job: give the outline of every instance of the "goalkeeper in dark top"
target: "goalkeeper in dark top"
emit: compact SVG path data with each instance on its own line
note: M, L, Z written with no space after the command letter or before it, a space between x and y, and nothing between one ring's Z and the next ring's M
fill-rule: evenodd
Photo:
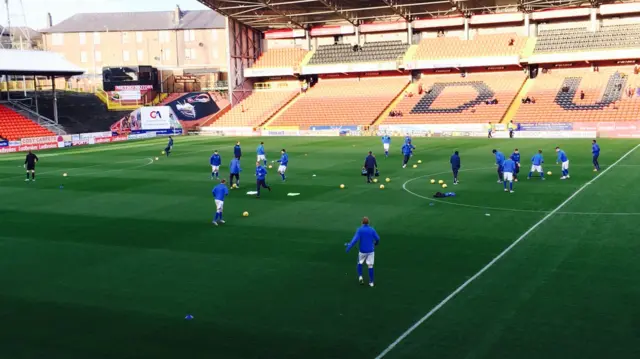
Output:
M25 158L24 167L26 170L26 177L25 181L27 182L30 180L29 178L29 174L31 174L31 180L31 181L35 181L35 168L37 161L38 163L38 158L35 154L30 151L29 151Z

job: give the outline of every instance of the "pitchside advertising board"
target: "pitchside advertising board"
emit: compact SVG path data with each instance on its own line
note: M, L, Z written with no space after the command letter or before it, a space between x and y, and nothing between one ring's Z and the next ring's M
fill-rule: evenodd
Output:
M128 118L122 119L128 121L128 126L131 130L132 133L142 133L151 131L160 134L177 134L182 133L182 127L176 115L171 107L167 106L154 106L150 107L142 107L132 112Z

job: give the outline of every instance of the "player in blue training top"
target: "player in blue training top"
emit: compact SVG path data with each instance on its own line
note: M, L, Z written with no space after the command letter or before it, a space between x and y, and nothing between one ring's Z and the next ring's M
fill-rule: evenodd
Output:
M409 145L411 147L410 156L411 158L413 155L413 149L415 149L415 148L412 144L412 139L410 135L407 135L405 138L405 145Z
M385 157L386 159L389 155L389 150L391 141L391 137L387 134L386 133L383 137L382 135L383 150L384 149Z
M501 152L496 150L497 149L493 149L492 152L494 154L496 162L498 178L498 183L502 183L503 179L503 165L505 160L505 156Z
M242 153L240 145L240 141L237 141L236 145L234 147L234 157L240 160Z
M173 143L174 143L173 139L170 135L169 137L169 140L167 145L164 151L167 157L169 156L171 151L173 147Z
M412 151L415 147L410 143L406 143L402 146L401 150L403 155L403 164L402 168L406 168L408 162L412 154Z
M216 207L216 211L214 219L211 223L217 226L219 223L224 225L225 221L223 219L223 209L225 197L230 193L226 185L226 180L222 179L220 184L217 185L212 191L213 196L215 200Z
M214 178L219 179L219 168L221 164L221 156L219 155L217 150L216 149L210 158L210 164L212 169L211 178L212 179Z
M518 175L520 171L520 166L521 156L518 149L516 148L512 154L511 153L510 159L514 161L516 166L515 171L513 176L514 178L514 182L518 182Z
M266 188L270 191L271 191L271 187L266 184L266 180L267 170L262 166L261 166L260 162L256 162L256 179L257 193L256 198L260 198L260 194L261 188Z
M281 176L283 181L287 180L286 179L285 173L287 168L289 158L284 147L281 151L281 159L276 162L280 163L280 164L278 168L278 172Z
M452 156L451 155L450 162L452 169L454 180L453 184L456 185L459 183L458 180L458 173L461 167L461 161L458 150L457 152L456 150Z
M570 178L569 173L569 161L567 156L565 152L558 147L555 148L556 152L558 156L557 159L556 163L561 163L562 177L560 178L561 180L568 179Z
M375 229L369 226L369 221L368 217L364 217L362 221L362 226L358 228L351 242L346 244L346 252L348 253L355 244L359 242L359 251L357 269L359 283L364 284L362 273L362 264L366 263L368 267L369 281L369 286L374 288L374 247L379 244L380 238Z
M504 191L507 192L513 193L513 186L514 174L516 170L516 164L514 160L509 158L504 161L503 166L503 177ZM509 183L509 189L507 189L507 180Z
M600 154L600 148L598 144L597 145L596 140L592 140L592 152L593 158L594 172L598 172L600 169L599 163L598 159Z
M257 155L257 160L258 162L262 161L265 167L267 165L267 161L265 153L264 142L260 142L260 145L258 146L256 151Z
M237 157L233 159L232 160L230 164L230 184L233 188L234 184L233 180L235 176L236 181L235 184L236 188L239 188L239 175L242 170L240 166L240 161Z
M540 173L540 177L543 181L544 179L544 172L542 168L542 163L543 165L544 161L542 154L542 150L538 150L538 153L534 155L531 161L532 162L532 166L527 179L531 179L532 176L534 171L536 171Z

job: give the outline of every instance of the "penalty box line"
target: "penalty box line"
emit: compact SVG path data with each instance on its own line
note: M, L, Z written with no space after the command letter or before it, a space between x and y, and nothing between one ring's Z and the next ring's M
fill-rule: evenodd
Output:
M623 160L635 151L640 145L634 147L623 155L616 161L612 165L608 167L592 180L584 184L563 202L532 226L510 245L500 253L481 269L446 297L410 327L376 357L376 359L382 359L422 324L474 281L484 273L502 258L530 234L565 206L588 186L596 181Z

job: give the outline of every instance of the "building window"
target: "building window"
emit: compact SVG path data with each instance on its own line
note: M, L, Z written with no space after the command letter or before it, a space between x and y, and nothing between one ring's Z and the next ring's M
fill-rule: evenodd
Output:
M129 33L127 32L122 32L122 43L124 44L129 43Z
M162 51L162 60L165 61L170 60L171 56L171 51L168 49L166 49Z
M141 32L136 32L136 42L138 43L142 43L143 41L143 33Z
M195 41L195 30L185 30L184 33L184 41L187 42Z
M137 50L137 60L138 62L142 62L144 59L144 54L143 50Z
M122 58L124 62L128 62L130 59L129 51L125 50L124 50L122 54Z
M213 41L217 41L218 39L218 31L217 29L213 29L212 32L212 39Z
M185 49L185 59L188 60L195 60L196 58L196 50L194 49Z
M159 31L159 42L162 43L168 43L170 40L170 36L168 31Z
M87 55L86 51L81 51L80 54L80 62L83 63L87 63Z
M101 42L101 34L98 32L94 32L93 35L93 41L95 45L99 45Z
M101 55L101 51L95 51L94 56L94 60L97 62L101 62L102 60Z
M80 33L79 34L79 39L80 45L85 45L86 43L86 33L82 32Z
M52 44L55 46L59 46L64 44L64 34L59 33L56 33L52 34Z

